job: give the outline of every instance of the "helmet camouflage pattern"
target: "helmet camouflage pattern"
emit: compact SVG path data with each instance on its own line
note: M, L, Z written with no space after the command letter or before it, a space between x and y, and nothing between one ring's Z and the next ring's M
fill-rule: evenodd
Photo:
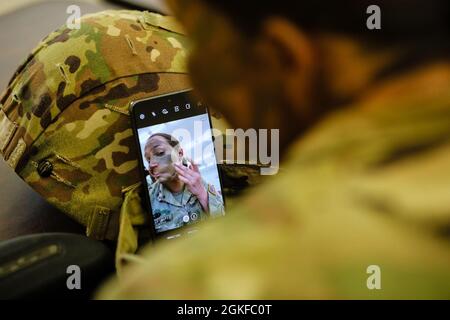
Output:
M188 43L183 31L173 18L147 12L120 10L110 10L81 17L79 29L70 29L64 26L44 39L17 70L0 99L0 153L18 175L49 202L86 227L86 235L96 239L118 240L117 257L122 253L136 252L139 233L145 229L147 216L142 208L139 193L141 188L136 149L129 116L129 106L131 101L190 88L186 65ZM257 184L259 167L248 165L227 165L222 167L225 193L235 195L249 185ZM220 115L212 113L212 122L222 126Z
M129 115L129 103L134 100L189 88L185 63L187 52L187 41L180 28L173 19L148 12L130 11L105 11L81 17L80 29L70 29L64 26L41 41L16 72L0 100L0 151L7 163L35 190L52 204L86 227L87 235L97 239L118 239L121 208L127 193L139 188L138 164ZM144 223L142 213L128 221L138 225Z

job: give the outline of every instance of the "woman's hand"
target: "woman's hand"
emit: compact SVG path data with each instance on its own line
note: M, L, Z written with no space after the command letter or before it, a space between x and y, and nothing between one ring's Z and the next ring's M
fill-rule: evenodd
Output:
M196 166L193 162L190 168L180 164L174 164L174 166L179 178L186 186L191 193L197 197L204 211L208 213L208 198L207 191L203 184L200 172L197 165Z

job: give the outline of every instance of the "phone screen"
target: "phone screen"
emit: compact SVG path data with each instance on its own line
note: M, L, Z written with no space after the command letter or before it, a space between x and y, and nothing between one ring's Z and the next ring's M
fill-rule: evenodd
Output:
M148 210L151 214L153 231L154 236L172 239L197 232L197 223L203 220L225 215L221 183L214 146L211 123L207 107L199 101L191 97L190 90L138 101L132 103L132 109L133 129L136 136L139 148L139 159Z

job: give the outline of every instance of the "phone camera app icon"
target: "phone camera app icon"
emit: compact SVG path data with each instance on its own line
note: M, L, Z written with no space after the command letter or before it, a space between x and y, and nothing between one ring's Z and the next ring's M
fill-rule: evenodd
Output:
M140 114L139 118L142 120L146 119L145 118L145 115L144 114Z
M168 114L168 110L167 109L163 109L162 112L164 114Z

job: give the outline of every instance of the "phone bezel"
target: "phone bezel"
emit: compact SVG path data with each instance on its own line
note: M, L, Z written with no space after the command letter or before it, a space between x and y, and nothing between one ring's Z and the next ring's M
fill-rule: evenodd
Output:
M185 94L193 91L191 88L183 90L136 100L130 102L130 113L132 129L135 143L137 148L139 168L139 174L142 184L144 187L144 196L145 204L144 208L150 216L151 239L153 243L157 240L166 239L165 235L176 233L176 231L184 228L184 227L171 230L157 234L155 227L152 208L148 190L148 185L146 177L144 173L146 169L143 162L141 160L143 157L139 139L138 130L136 106L142 103L147 103L152 100L156 100L161 98L175 96L181 94ZM224 209L226 209L225 197L223 191L222 175L216 157L216 168L218 173L220 186L221 187ZM208 117L210 129L213 129L211 117L208 106L205 104L206 113ZM214 152L216 154L214 139L213 134L211 138L212 139Z

